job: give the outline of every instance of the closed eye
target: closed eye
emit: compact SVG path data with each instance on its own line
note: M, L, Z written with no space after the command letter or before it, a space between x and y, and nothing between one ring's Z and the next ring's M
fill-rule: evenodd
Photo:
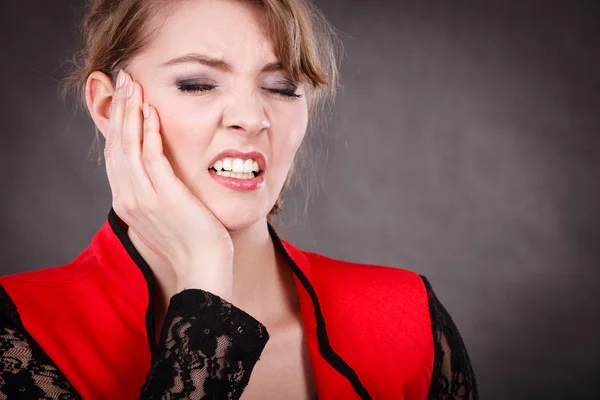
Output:
M197 94L213 90L218 87L218 85L189 82L184 80L176 82L177 89L182 92L188 94ZM277 95L289 99L293 99L302 97L302 95L296 93L297 88L294 84L292 87L284 88L275 88L263 87L262 89L269 93Z
M206 92L214 89L218 86L215 85L205 84L194 84L178 83L177 86L178 90L185 93L198 94L196 93Z
M301 95L296 93L296 91L292 89L282 89L266 88L262 88L265 90L270 93L283 96L287 98L299 98L303 96Z

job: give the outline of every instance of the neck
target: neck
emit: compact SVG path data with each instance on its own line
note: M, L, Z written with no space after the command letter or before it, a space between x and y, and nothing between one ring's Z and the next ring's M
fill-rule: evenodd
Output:
M243 230L230 232L234 248L233 285L232 303L257 318L267 319L276 319L297 307L293 275L286 263L276 251L268 230L266 219L258 222ZM155 313L158 323L166 312L170 299L175 293L176 282L173 272L158 257L154 255L132 231L128 229L128 235L134 245L145 258L153 273L155 288Z
M242 231L230 232L234 248L233 289L233 300L234 304L247 304L252 302L270 282L274 279L277 267L274 247L268 231L266 220L263 220L254 224Z
M266 321L279 319L298 308L296 291L293 274L282 255L276 251L273 240L270 236L267 223L265 219L242 231L230 233L234 246L234 267L232 303L260 320Z

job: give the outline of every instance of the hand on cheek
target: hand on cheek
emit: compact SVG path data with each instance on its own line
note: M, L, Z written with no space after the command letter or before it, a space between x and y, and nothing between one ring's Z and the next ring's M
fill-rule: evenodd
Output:
M127 224L132 234L145 246L138 250L146 260L155 256L171 267L176 277L178 291L191 287L199 287L227 299L231 299L233 259L233 246L230 235L222 224L176 176L164 153L162 140L159 130L160 123L156 109L143 102L141 86L132 80L129 75L120 71L111 111L105 151L107 173L113 197L113 207L118 216Z

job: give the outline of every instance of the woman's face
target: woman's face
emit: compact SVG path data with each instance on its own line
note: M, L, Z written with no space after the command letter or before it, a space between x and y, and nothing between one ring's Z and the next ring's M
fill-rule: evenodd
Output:
M132 60L126 69L142 87L145 101L156 108L161 122L161 131L165 152L178 176L230 231L242 230L265 218L279 195L296 152L306 131L308 116L305 86L290 79L283 69L278 66L272 43L260 27L260 10L244 2L215 0L196 0L184 2L174 10L149 46ZM210 168L215 160L224 150L236 150L244 153L257 152L265 156L264 181L260 187L250 190L235 189L222 183L212 175Z

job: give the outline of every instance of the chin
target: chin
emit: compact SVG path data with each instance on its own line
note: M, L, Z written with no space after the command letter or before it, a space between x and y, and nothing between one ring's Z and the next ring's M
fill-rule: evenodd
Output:
M235 190L223 187L209 178L208 182L197 185L190 185L192 191L209 210L224 226L230 233L239 232L250 229L258 224L263 223L266 225L268 214L275 202L274 194L269 188L269 182L265 182L265 185L260 189L251 191Z
M270 209L263 204L257 204L257 202L246 202L242 203L234 201L225 202L217 200L217 204L207 204L207 206L225 227L230 232L237 232L245 230L263 221L266 223L266 217Z

